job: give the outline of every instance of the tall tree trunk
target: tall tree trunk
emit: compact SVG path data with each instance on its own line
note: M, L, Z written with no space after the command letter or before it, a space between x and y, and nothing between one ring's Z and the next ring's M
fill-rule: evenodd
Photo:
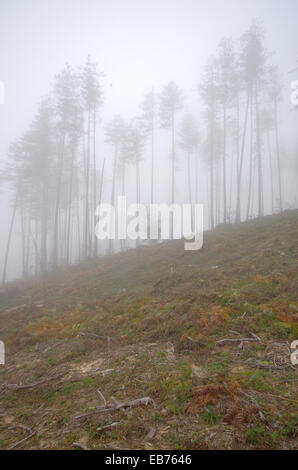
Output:
M125 196L125 185L126 167L124 160L122 164L121 179L121 195L124 196ZM122 251L125 251L125 244L126 246L125 240L121 239L120 242L120 246ZM123 216L123 214L120 215Z
M94 195L93 193L94 203L93 201L94 206L93 208L94 214L93 218L94 222L94 256L97 257L98 253L98 241L96 236L95 235L95 228L96 220L95 213L97 202L97 174L96 153L96 107L94 108L93 125L94 134L93 137L93 160L94 172L93 179Z
M272 156L270 138L269 131L267 131L267 140L268 150L269 162L270 172L271 190L271 211L273 215L274 213L274 187L273 168Z
M154 117L152 117L152 121L151 138L151 204L155 203L154 202L154 140L155 136L154 127Z
M282 184L281 173L280 154L279 141L278 120L277 100L275 98L275 128L276 146L277 164L278 174L279 188L279 192L280 212L284 211L283 210L283 203Z
M30 229L30 236L32 239L35 251L35 263L34 268L35 268L34 272L36 276L38 273L38 266L42 265L41 264L41 259L40 254L38 248L38 242L37 238L38 236L37 221L35 221L35 237Z
M48 175L46 170L44 177L43 186L42 206L41 223L41 244L40 248L41 254L41 272L44 276L47 270L47 239L48 217Z
M234 164L235 156L234 158L235 148L235 143L233 138L232 140L232 150L231 165L230 184L229 203L229 223L231 223L232 202L233 186L233 180Z
M100 181L99 192L99 197L98 204L100 207L102 200L103 184L104 178L105 164L105 160L104 158L102 165Z
M188 195L189 203L192 204L192 195L191 178L191 167L190 156L190 152L188 152L187 158L188 176L188 191L189 197Z
M26 232L27 218L25 212L26 212L26 208L21 207L20 214L21 229L22 249L22 275L24 279L27 276L25 268L26 248ZM31 216L29 215L28 219Z
M59 219L60 200L61 194L61 183L64 164L64 151L65 139L65 135L63 135L62 140L62 145L57 175L57 186L56 201L54 219L54 225L53 248L53 267L56 268L58 263L58 241Z
M246 107L244 124L243 131L241 148L240 159L238 169L237 193L236 217L236 222L240 222L241 220L241 190L242 174L244 155L246 137L247 129L248 116L250 97L250 93L248 89L247 94L247 102Z
M114 207L115 199L115 189L116 175L117 167L118 151L116 146L115 149L114 157L113 172L112 182L111 197L111 206ZM110 237L109 242L109 252L112 253L113 247L113 241ZM111 223L113 222L111 221L110 221Z
M99 194L99 205L101 204L102 200L103 183L104 179L105 163L105 158L103 161L101 173L100 189Z
M264 214L263 189L263 182L262 167L261 144L261 138L260 121L258 95L258 88L256 84L255 94L256 110L256 130L257 152L258 175L258 217L262 217Z
M12 235L15 218L17 209L18 197L18 195L16 195L15 202L14 201L13 211L11 219L8 237L6 247L3 270L2 277L2 286L4 286L6 281L6 277L7 269L8 258L11 242Z
M223 223L226 224L227 222L227 199L226 178L226 106L224 103L223 122Z
M40 270L41 262L41 258L38 249L38 221L39 220L35 219L35 228L34 226L35 231L35 235L34 239L35 245L35 276L37 276Z
M198 204L199 196L198 182L199 172L199 167L198 156L199 155L195 154L195 203Z
M77 228L77 233L78 251L78 259L80 262L81 258L81 236L80 217L80 204L79 197L77 198L76 209Z
M212 225L211 220L211 216L210 199L210 195L209 180L210 179L206 178L206 186L207 198L208 214L209 227L211 230Z
M253 112L253 102L251 99L251 103L250 108L251 108L250 113L251 126L250 133L250 150L249 171L249 188L248 199L246 216L246 220L249 220L250 209L252 193L252 182L253 162Z
M140 163L138 158L136 158L136 163L135 161L136 169L136 200L138 206L140 203ZM136 247L139 245L140 241L140 240L138 237L136 240Z
M218 225L221 221L220 215L221 211L221 181L220 166L218 162L216 165L216 188L215 186L216 194L216 225Z
M175 115L173 111L172 118L172 182L171 201L173 205L175 201Z
M69 265L70 257L70 230L71 226L72 208L73 183L74 163L74 151L72 148L71 163L70 183L69 190L69 195L68 210L67 225L66 246L66 265Z
M256 178L256 162L254 159L253 163L252 176L252 187L251 198L251 202L250 215L252 219L254 216L255 197Z
M211 117L210 144L210 218L211 230L215 229L214 228L214 119L213 112Z
M173 111L172 116L172 178L171 199L171 203L174 204L175 202L175 114ZM170 222L170 230L171 236L173 239L174 231L174 215L175 214L171 213Z
M89 242L90 244L89 233L90 229L89 218L89 190L90 168L90 139L91 117L91 111L89 106L88 115L87 140L87 150L86 173L86 186L85 191L86 189L85 210L85 258L87 258L89 254L90 247Z
M31 212L31 205L30 203L29 210L28 219L26 231L25 235L26 241L25 251L24 270L26 276L29 272L30 251L31 242L30 238L31 226L31 221L32 217Z

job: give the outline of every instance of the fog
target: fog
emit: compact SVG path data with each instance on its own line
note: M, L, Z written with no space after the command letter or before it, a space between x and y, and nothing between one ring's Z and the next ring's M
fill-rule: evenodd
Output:
M1 275L7 254L4 281L42 272L130 246L95 243L93 222L95 206L100 202L110 202L123 193L131 202L204 203L205 229L211 229L222 223L232 223L297 207L298 203L297 182L297 134L298 114L291 102L291 82L298 79L298 64L297 0L254 0L245 2L241 0L14 0L7 2L0 0L0 80L5 84L5 104L0 105L1 224L0 229L0 261ZM52 126L46 139L26 134L38 113L40 101L51 97ZM144 121L148 116L141 107L145 95L155 90L154 121L154 194L152 199L152 128L144 132ZM260 63L253 78L245 77L244 50L252 37ZM239 84L232 73L231 62L221 67L219 46L223 38L231 38L225 50L239 72ZM71 103L63 86L63 76L57 88L57 77L64 71L64 81L73 73L76 90ZM98 86L94 85L98 97L88 106L88 73L94 73L96 63ZM115 117L120 114L125 122L121 139L115 143ZM170 112L163 123L161 113L173 105L174 123ZM22 139L22 145L12 150L11 144ZM217 92L212 95L212 76ZM71 74L67 75L66 63L71 67ZM41 197L46 186L46 201ZM174 93L177 106L170 100ZM224 75L227 83L219 83ZM10 229L12 237L7 246Z

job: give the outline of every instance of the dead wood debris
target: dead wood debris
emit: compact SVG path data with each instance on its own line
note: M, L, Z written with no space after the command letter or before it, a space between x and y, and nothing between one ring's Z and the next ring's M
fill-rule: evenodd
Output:
M151 427L148 433L145 438L146 440L154 438L154 437L156 433L156 429L155 427Z
M102 426L98 427L97 430L98 431L102 431L108 429L110 429L116 427L121 423L119 422L115 422Z
M80 448L81 450L90 451L91 449L87 447L87 446L82 443L78 442L73 442L72 446L73 444L73 448L74 447Z
M58 376L51 377L49 378L35 383L27 384L9 384L3 383L1 386L0 390L2 390L2 391L6 389L9 390L16 390L14 391L29 389L42 385L56 379L58 379L62 377L62 375L60 375Z
M31 430L31 428L27 426L20 424L18 425L11 426L7 429L15 429L19 428L24 430L28 432L29 434L29 435L22 439L16 442L10 446L7 450L12 450L14 449L23 443L28 440L36 434L36 432Z
M250 334L254 337L252 338L225 338L217 341L215 345L227 343L240 342L240 344L244 342L257 342L255 341L261 342L261 340L258 336L253 333Z
M106 400L104 396L100 390L97 390L97 392L102 399L104 403L104 406L108 405L107 404Z
M92 337L96 339L106 339L107 341L107 349L108 353L110 351L110 347L111 341L114 341L114 339L108 336L103 336L95 334L96 333L88 332L85 333L81 331L80 336L88 336Z
M154 401L149 397L144 397L138 399L121 403L117 402L117 403L119 403L114 406L105 408L101 408L90 412L79 415L74 416L74 419L78 419L90 416L94 414L98 414L103 413L116 411L121 409L126 408L142 405L146 406L150 404L154 407L156 407L156 405Z

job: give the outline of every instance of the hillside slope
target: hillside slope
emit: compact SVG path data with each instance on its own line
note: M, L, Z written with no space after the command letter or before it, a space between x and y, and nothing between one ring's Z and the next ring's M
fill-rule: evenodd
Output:
M95 449L170 449L209 449L294 448L297 440L297 366L291 366L289 345L298 338L297 318L298 314L297 283L298 211L290 211L283 214L228 227L222 226L205 236L203 249L197 252L184 252L182 242L171 242L148 246L85 263L51 275L45 280L34 279L10 284L0 298L0 339L6 343L6 366L0 366L0 448L54 449L84 447ZM130 402L145 397L150 398L139 402Z

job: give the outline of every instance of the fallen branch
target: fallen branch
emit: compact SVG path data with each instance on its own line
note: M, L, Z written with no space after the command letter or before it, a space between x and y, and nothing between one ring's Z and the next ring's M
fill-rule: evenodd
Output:
M107 404L106 400L104 396L100 390L97 390L97 392L104 402L104 406L108 405Z
M88 332L84 333L82 332L81 331L80 336L90 336L96 339L106 339L107 341L107 350L109 353L110 349L110 345L111 341L115 341L111 337L107 336L98 335L94 333Z
M27 304L23 304L15 307L13 307L7 310L3 309L5 310L1 310L1 312L7 313L11 313L20 309L27 307Z
M251 335L259 341L261 342L261 341L260 337L255 334L256 333L251 332Z
M28 436L19 441L18 441L8 448L7 450L12 450L18 446L19 445L26 441L32 437L37 433L34 432L32 433Z
M58 342L47 347L43 352L44 353L48 352L58 346L66 341L67 340L62 340Z
M260 339L254 338L242 338L232 339L226 338L228 339L223 339L216 342L216 344L222 344L226 342L253 342L260 341Z
M83 444L79 442L74 442L72 445L75 447L77 447L81 449L82 450L83 450L87 451L92 450Z
M20 424L18 425L14 425L9 427L8 429L11 430L16 429L18 428L23 429L30 433L32 433L32 432L31 428L25 425Z
M263 368L267 369L278 370L282 370L293 367L292 364L278 365L274 364L274 365L268 363L268 364L265 363L261 361L252 359L253 358L250 358L245 361L244 362L249 364L250 366L255 367Z
M156 428L155 427L151 427L148 433L145 438L147 441L147 439L151 439L155 436L156 432Z
M267 395L277 398L291 402L292 402L298 405L298 401L285 396L281 396L273 394L266 392Z
M94 333L88 332L86 333L80 332L80 334L78 335L83 336L89 336L94 338L96 339L103 338L105 338Z
M108 444L104 444L104 447L114 450L129 450L131 449L125 448L121 448L111 444L107 443Z
M119 403L121 402L117 402L119 401L114 398L116 397L111 396L111 400L113 401L116 406L122 405ZM120 408L122 412L126 415L128 414L126 410L124 410L126 409L122 407Z
M196 340L189 336L187 336L183 337L192 343L196 344L200 346L205 346L204 342L199 340Z
M121 423L119 422L113 422L113 423L99 427L96 429L99 431L104 431L102 430L113 428L119 425Z
M96 410L86 413L80 415L74 416L74 419L79 419L81 418L90 416L90 415L103 413L116 411L121 409L122 408L134 407L135 406L143 405L147 406L149 404L154 405L152 406L156 407L155 401L148 397L138 399L121 403L113 407L109 407Z
M52 377L48 379L43 380L35 383L23 385L15 384L2 384L2 386L5 390L5 388L9 390L19 390L30 389L43 384L61 377L63 375L59 375L59 376Z

